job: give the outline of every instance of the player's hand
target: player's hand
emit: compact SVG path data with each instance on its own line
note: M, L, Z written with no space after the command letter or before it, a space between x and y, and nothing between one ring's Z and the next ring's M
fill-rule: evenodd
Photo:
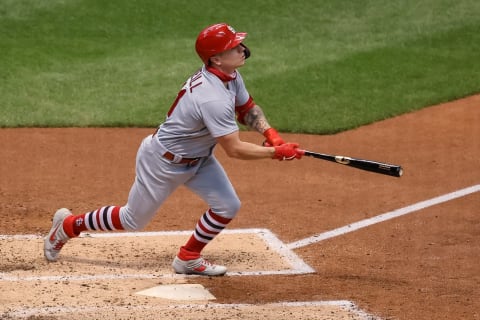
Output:
M266 139L263 143L263 146L271 146L276 147L274 146L279 146L285 143L283 139L282 139L277 131L273 128L269 128L262 134L264 135Z
M274 154L273 159L276 159L280 161L287 160L287 161L295 159L300 159L304 155L304 151L298 148L300 144L296 143L285 143L279 146L274 146L275 150Z

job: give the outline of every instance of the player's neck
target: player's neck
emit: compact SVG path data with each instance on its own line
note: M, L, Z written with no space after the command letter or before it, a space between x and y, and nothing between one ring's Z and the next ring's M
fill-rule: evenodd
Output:
M207 66L206 69L210 72L214 74L221 80L224 82L226 82L231 81L236 79L237 74L235 69L230 73L225 72L225 70L222 70L218 68L216 68L212 66Z

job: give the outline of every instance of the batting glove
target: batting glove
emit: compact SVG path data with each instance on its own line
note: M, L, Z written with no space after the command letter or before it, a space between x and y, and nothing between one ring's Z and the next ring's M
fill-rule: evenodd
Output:
M272 159L276 159L280 161L287 160L287 161L295 159L300 159L304 155L304 151L300 149L298 149L299 145L298 143L285 143L279 146L275 146L275 151Z
M277 131L273 128L269 128L262 134L264 135L266 139L263 144L265 146L279 146L285 143L283 139L282 139Z

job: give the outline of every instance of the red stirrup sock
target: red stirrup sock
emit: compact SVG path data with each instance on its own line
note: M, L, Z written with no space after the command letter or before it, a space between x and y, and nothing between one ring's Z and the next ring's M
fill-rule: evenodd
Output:
M124 230L120 220L120 206L106 206L82 215L67 217L64 221L63 226L65 231L69 237L77 237L81 232L89 230L94 231L105 231Z
M222 217L216 214L211 210L211 209L204 213L197 223L196 227L194 232L185 245L181 247L178 257L183 260L189 260L198 258L203 248L221 232L231 220L227 218Z

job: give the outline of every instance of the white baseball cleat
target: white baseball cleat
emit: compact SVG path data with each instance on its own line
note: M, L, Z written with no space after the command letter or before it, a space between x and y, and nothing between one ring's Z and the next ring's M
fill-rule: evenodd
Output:
M217 265L210 262L201 257L191 260L182 260L176 256L172 264L173 268L177 274L197 275L214 276L221 276L225 274L227 270L226 266Z
M53 218L52 228L51 228L49 233L44 239L44 255L47 260L52 262L57 260L60 251L66 242L70 239L65 232L63 228L63 222L66 218L72 214L69 209L64 208L57 210Z

